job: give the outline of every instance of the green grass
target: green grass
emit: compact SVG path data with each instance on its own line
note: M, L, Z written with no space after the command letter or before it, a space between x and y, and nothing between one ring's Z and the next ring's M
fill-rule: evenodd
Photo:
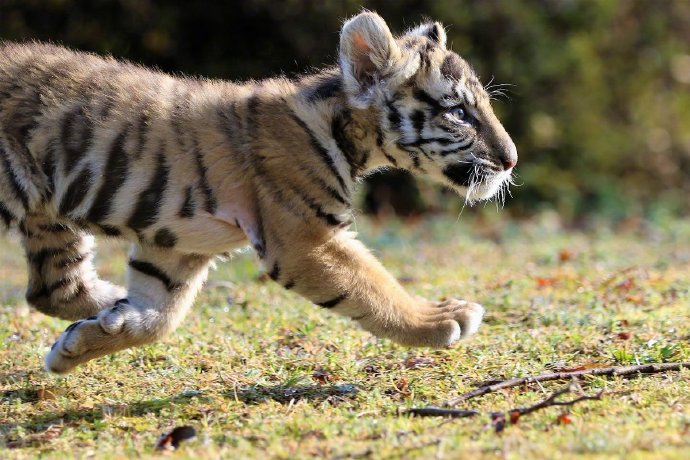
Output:
M555 368L690 360L690 223L668 222L654 226L637 224L582 233L561 231L546 215L534 222L509 224L465 217L460 220L436 218L414 225L390 223L381 228L361 218L356 222L362 238L411 292L435 299L450 295L482 302L489 313L478 336L449 350L408 349L370 336L346 320L325 312L262 278L251 253L220 264L181 328L163 342L93 361L66 377L49 376L41 368L44 353L68 323L31 311L22 300L26 269L15 239L5 239L0 254L0 458L65 457L127 458L157 456L153 449L158 435L177 425L193 425L199 436L181 445L174 458L339 458L362 457L385 458L687 458L690 453L690 370L626 379L589 378L581 384L588 393L605 388L607 395L602 401L587 401L570 408L572 423L564 426L555 422L562 409L555 407L527 415L498 435L491 427L488 415L454 421L398 415L406 408L438 403L474 388L478 382L542 373ZM485 413L533 404L564 383L556 382L511 389L465 402L459 408L475 408ZM124 246L105 246L99 262L103 275L122 281Z

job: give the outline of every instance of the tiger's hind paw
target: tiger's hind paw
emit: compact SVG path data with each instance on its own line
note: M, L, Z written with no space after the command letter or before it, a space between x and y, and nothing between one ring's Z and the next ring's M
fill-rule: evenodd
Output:
M118 303L112 308L101 311L98 315L77 321L68 326L51 348L45 359L45 369L50 372L61 374L69 372L80 364L95 358L109 354L136 344L131 334L126 333L126 315L123 309L127 304Z

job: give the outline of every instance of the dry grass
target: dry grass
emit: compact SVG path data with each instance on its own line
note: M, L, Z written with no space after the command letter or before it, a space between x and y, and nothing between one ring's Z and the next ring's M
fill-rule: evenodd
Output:
M479 336L450 350L435 351L403 348L384 340L378 340L271 283L262 282L251 253L219 265L207 287L183 326L164 342L94 361L67 377L54 377L40 370L44 353L67 323L29 310L22 298L26 270L15 240L5 240L0 253L0 458L69 457L123 458L158 455L153 450L157 436L176 425L193 425L199 436L178 448L175 458L360 458L687 458L690 451L690 372L686 371L629 379L589 378L581 384L587 391L607 390L603 401L587 401L570 408L570 424L558 424L559 407L529 414L500 434L494 432L487 416L450 421L397 415L400 409L438 403L475 387L478 382L544 372L554 368L690 360L690 224L682 222L635 226L615 232L604 226L590 233L563 232L547 218L524 224L481 223L467 215L460 221L438 218L408 227L394 223L380 229L361 219L357 222L363 238L412 292L433 298L453 295L483 302L489 313ZM485 412L532 404L563 383L508 390L466 402L461 408L475 408ZM102 272L121 280L123 247L110 246L100 260Z

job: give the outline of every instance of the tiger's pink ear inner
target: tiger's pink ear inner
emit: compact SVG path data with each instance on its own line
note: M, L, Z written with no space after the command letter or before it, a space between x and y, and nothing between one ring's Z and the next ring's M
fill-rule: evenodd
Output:
M346 22L342 28L340 42L340 62L346 89L352 100L356 105L369 106L368 94L371 90L395 64L401 58L401 52L393 36L384 20L378 14L367 12L359 15Z

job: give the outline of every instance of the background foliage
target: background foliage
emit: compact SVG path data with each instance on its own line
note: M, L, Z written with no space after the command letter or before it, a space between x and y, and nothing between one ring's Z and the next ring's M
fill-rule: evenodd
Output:
M576 222L596 211L612 218L688 214L690 206L690 1L620 0L482 0L318 1L314 0L176 1L148 0L0 0L0 38L15 40L38 39L64 43L77 48L121 56L168 71L233 79L259 78L280 73L290 75L335 62L340 21L365 7L382 13L394 31L401 31L428 16L448 25L449 40L455 50L472 62L485 82L493 77L498 83L510 83L510 100L496 103L496 108L519 149L518 184L508 208L515 215L528 215L543 208L555 208L566 221ZM367 201L380 204L404 191L413 198L400 200L409 204L415 198L408 179L397 177L395 182L378 180ZM436 195L438 189L422 185L422 195ZM445 199L449 206L460 206L459 200Z

